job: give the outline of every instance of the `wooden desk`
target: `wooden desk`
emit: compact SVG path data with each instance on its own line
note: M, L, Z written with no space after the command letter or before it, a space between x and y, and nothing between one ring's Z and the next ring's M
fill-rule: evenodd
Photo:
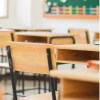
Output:
M66 70L58 71L60 70L50 71L50 75L53 77L61 78L60 79L60 100L99 100L99 71L92 69L74 69L70 70Z
M54 29L42 28L15 28L11 27L6 29L11 29L17 32L24 31L33 31L31 32L42 31L50 32Z
M73 44L71 45L57 45L53 46L55 47L57 52L56 53L56 62L61 63L65 63L78 64L87 65L87 61L90 60L99 60L99 46L98 45L88 44Z
M98 32L94 31L95 35L94 36L94 41L99 41L99 38L100 32Z
M26 42L24 41L26 40L34 42L40 42L41 44L41 42L45 43L49 43L51 38L53 37L57 37L70 36L77 36L77 34L59 34L48 32L17 32L15 33L16 35L16 41L22 42ZM60 41L59 40L59 42L60 42Z

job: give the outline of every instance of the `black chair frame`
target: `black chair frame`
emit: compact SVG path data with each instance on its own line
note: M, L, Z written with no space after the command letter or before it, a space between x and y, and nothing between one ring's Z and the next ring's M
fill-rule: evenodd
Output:
M12 61L13 63L12 59L10 46L8 46L6 47L7 51L8 59L9 64L10 72L12 83L13 92L14 100L18 100L17 95L16 86L15 82L16 84L15 80L13 66L13 65ZM52 64L51 55L50 48L48 48L46 49L47 53L47 57L49 70L50 70L54 69L52 68ZM56 100L56 97L54 84L54 80L51 76L50 78L51 87L52 95L52 99L55 100Z

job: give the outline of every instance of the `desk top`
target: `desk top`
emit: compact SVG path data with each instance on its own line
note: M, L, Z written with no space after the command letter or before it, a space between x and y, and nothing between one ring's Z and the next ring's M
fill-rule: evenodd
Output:
M56 37L63 36L75 36L79 34L72 34L74 33L69 34L65 34L64 32L64 34L58 33L44 32L15 32L16 35L25 36L35 36L48 37L54 37L58 36Z
M71 45L55 45L54 48L59 49L65 49L78 50L91 51L95 51L99 52L99 45L89 44L73 44Z
M100 34L100 32L98 31L92 31L92 32Z
M8 29L16 30L17 32L17 30L24 31L22 30L33 31L38 31L40 30L43 31L41 30L50 31L54 29L44 28L24 28L18 27L20 28L16 27L10 27L6 29Z
M69 79L76 80L84 81L91 82L99 83L99 71L97 70L91 69L93 68L89 68L87 69L79 69L65 70L54 70L50 71L50 75L54 77L61 78Z

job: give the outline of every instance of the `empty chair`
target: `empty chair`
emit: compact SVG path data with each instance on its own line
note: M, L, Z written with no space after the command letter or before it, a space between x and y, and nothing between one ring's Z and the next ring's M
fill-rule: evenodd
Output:
M50 41L50 44L57 45L63 45L68 44L66 45L71 44L75 44L75 40L73 36L66 36L62 37L52 37ZM75 68L75 64L74 65L73 63L72 68ZM61 64L63 63L57 63L57 65Z
M94 44L100 45L98 44L100 43L95 43L95 42L99 42L100 37L99 39L100 32L99 34L99 32L95 32L94 38Z
M27 97L19 99L17 98L16 89L15 81L13 71L18 71L29 72L43 74L48 74L49 76L49 70L55 69L54 70L58 69L56 67L56 62L54 50L53 46L50 44L45 44L31 43L13 42L9 42L7 48L8 59L10 68L10 72L12 81L12 85L13 89L14 100L56 100L56 96L54 84L54 79L51 77L50 76L51 84L50 82L52 92L51 93L47 93L34 96Z
M78 34L80 35L75 37L75 42L78 43L86 44L90 44L90 40L89 31L88 29L81 29L69 28L68 31L68 33L80 33Z

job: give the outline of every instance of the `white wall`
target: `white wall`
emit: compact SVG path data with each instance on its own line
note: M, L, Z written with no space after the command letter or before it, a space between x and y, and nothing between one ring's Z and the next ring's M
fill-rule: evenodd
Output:
M32 5L36 5L33 7L32 6L32 11L35 13L32 13L32 16L34 16L32 19L32 26L40 27L41 25L41 27L54 28L53 32L63 33L67 33L68 32L68 28L84 28L89 29L91 38L91 42L93 41L93 37L94 33L93 35L92 31L98 31L99 29L99 20L97 19L66 19L68 18L64 19L61 19L55 18L56 19L52 18L44 18L43 15L43 4L42 0L32 0Z
M8 10L8 17L6 18L0 18L0 26L1 24L4 28L7 27L15 27L13 26L18 27L23 26L30 27L31 23L31 0L8 0L8 7L9 5Z
M18 26L30 27L31 25L31 0L17 0L16 3L17 8L16 11L17 21L18 19L19 25Z

